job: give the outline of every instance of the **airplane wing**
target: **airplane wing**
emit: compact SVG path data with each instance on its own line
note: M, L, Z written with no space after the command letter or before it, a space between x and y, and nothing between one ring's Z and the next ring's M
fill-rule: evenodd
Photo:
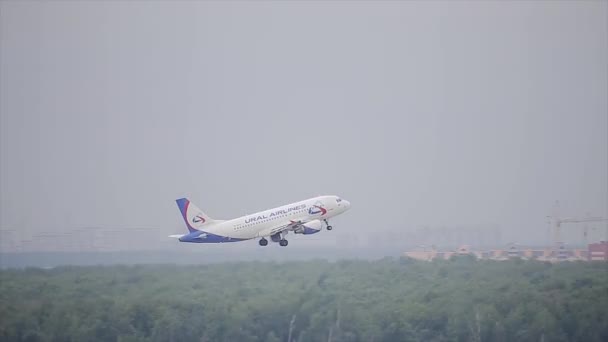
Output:
M272 228L268 231L264 232L263 236L270 236L279 233L283 232L294 231L310 221L306 221L298 220L299 221L290 220L288 223L277 226Z
M282 232L292 230L293 228L293 224L291 223L287 223L289 224L283 224L276 227L272 228L268 234L269 235L274 235L274 234Z

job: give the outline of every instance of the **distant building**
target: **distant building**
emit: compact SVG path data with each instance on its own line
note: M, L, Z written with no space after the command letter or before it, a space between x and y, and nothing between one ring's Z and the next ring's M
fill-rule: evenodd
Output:
M560 244L556 252L556 256L558 261L563 261L567 260L570 256L570 254L569 252L563 244Z
M572 250L574 258L577 260L588 260L588 254L589 256L588 250L580 249L575 249L573 250Z
M462 245L464 246L460 246L457 253L460 255L467 255L472 254L470 246L466 245Z
M564 244L560 244L557 248L527 248L521 249L515 244L511 244L504 249L475 250L468 245L461 245L458 249L445 251L437 250L434 245L430 250L425 247L421 250L405 251L404 256L420 260L429 261L437 259L446 260L455 255L473 255L479 259L496 260L507 260L515 258L520 258L528 260L534 260L554 262L589 260L608 260L608 241L603 242L589 245L589 250L581 249L568 249Z
M515 244L511 244L508 249L507 254L508 258L517 258L521 256L520 253L519 249Z
M588 257L590 261L597 261L599 260L604 261L608 261L608 241L600 241L602 242L589 244L588 248L589 254L588 252Z
M410 252L406 252L404 255L411 258L424 261L430 261L437 257L436 252L434 251L412 251Z

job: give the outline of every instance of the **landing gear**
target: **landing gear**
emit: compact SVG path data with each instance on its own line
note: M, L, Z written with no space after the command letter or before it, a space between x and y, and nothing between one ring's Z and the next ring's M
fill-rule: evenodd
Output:
M322 220L325 222L326 226L326 228L328 231L333 229L334 228L330 225L329 224L327 220L327 219Z
M264 239L266 238L261 238L263 239L259 240L259 245L262 246L267 246L268 244L268 240Z
M329 224L326 228L328 231L333 229L334 228L330 225Z
M283 239L279 241L280 246L284 246L283 247L288 245L288 241L284 239Z

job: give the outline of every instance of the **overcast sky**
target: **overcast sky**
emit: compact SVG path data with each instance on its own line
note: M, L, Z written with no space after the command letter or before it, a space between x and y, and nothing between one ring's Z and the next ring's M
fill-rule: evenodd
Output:
M214 218L229 218L322 194L337 194L351 201L352 210L334 220L338 236L418 227L498 224L508 236L543 237L554 200L561 200L564 215L608 215L608 5L607 1L305 2L144 2L137 1L83 2L1 1L0 6L0 226L4 229L25 229L33 233L66 231L75 227L166 227L165 234L184 232L174 200L185 195Z

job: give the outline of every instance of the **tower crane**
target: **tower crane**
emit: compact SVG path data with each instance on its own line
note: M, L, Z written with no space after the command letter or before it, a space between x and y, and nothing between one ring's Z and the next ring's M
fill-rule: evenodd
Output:
M578 223L599 222L608 221L608 219L601 217L588 217L578 218L574 217L570 218L561 218L552 216L548 216L548 217L552 223L553 233L553 243L554 247L561 243L561 225L565 223ZM585 244L587 238L588 228L585 224L584 229Z

